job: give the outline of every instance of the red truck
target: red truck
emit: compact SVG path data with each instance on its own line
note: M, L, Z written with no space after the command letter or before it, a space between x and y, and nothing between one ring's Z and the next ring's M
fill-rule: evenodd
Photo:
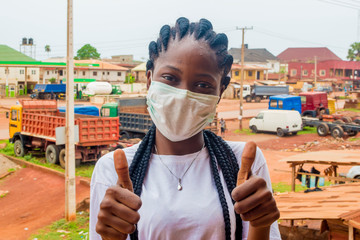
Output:
M327 93L323 92L304 92L299 94L301 98L301 102L302 116L309 117L315 117L322 114L329 114L328 104Z
M57 107L57 102L54 100L23 100L20 105L12 106L10 110L9 130L10 136L10 142L14 143L14 151L16 156L24 156L28 151L37 150L44 151L48 163L59 163L64 169L65 165L65 121L66 123L65 113L60 113ZM95 161L101 156L101 152L109 148L109 145L117 142L119 138L119 117L100 117L75 114L75 158L76 166L79 166L81 162Z

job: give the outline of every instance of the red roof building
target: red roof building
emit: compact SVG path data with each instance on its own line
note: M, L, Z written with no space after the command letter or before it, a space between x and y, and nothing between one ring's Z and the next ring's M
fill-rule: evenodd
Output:
M337 56L331 51L327 48L326 47L316 48L307 48L303 47L305 48L288 48L282 52L277 56L281 63L298 62L314 62L316 56L318 62L319 61L334 60L341 61L342 59Z

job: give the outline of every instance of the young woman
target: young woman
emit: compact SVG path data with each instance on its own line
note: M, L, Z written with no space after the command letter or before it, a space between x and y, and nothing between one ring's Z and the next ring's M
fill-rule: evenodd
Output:
M191 23L185 18L179 18L174 27L166 25L161 28L158 40L149 44L149 60L147 64L148 92L147 100L148 110L154 124L140 144L124 149L129 166L129 172L133 188L133 193L117 184L118 178L114 163L118 161L118 154L110 153L99 159L94 170L91 183L90 220L90 239L176 239L281 239L276 221L280 215L271 193L271 184L266 163L261 151L257 149L255 160L252 166L252 177L240 186L236 186L236 179L245 143L237 142L227 142L210 132L203 130L206 125L213 120L217 105L230 80L228 76L233 60L227 51L228 40L225 34L216 34L212 29L212 24L205 18L196 23Z

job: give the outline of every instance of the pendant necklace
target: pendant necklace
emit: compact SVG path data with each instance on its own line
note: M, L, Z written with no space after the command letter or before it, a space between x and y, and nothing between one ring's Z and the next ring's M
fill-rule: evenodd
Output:
M157 149L156 146L157 145L154 145L155 149L155 151L158 155L161 162L168 170L172 175L178 179L178 184L177 188L179 192L180 191L184 188L183 187L181 183L182 180L185 175L192 165L195 160L196 160L200 153L205 147L205 144L204 144L200 151L197 153L195 157L191 162L189 166L185 171L181 177L176 176L170 169L163 161L159 154Z

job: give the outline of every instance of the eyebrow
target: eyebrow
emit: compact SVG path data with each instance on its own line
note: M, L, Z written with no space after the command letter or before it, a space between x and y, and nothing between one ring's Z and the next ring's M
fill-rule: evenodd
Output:
M165 67L169 68L176 71L180 73L181 73L183 72L179 69L175 67L170 65L166 65Z
M209 74L203 73L199 73L201 74L196 74L196 76L201 77L205 77L210 79L216 83L217 82L216 79L212 78L214 77Z

